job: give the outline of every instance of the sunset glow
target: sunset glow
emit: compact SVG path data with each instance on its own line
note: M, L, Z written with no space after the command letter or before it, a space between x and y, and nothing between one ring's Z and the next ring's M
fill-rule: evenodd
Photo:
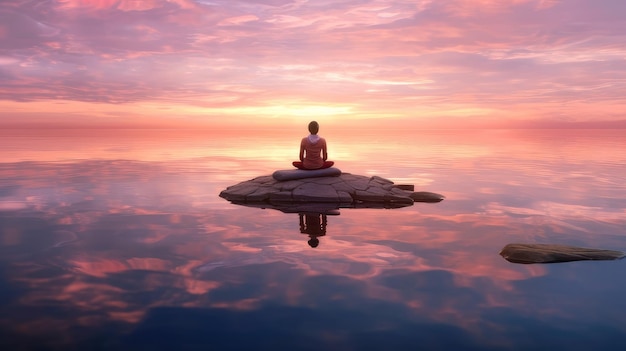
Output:
M626 2L610 0L452 0L448 1L412 0L348 0L344 1L270 0L257 1L241 0L54 0L37 2L20 0L0 2L0 103L2 127L55 128L78 127L207 128L293 125L316 117L328 125L397 126L404 128L493 127L551 128L556 127L625 127L626 53Z

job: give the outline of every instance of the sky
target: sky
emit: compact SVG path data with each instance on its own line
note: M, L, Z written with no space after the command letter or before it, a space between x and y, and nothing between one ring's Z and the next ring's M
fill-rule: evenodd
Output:
M167 0L1 0L0 13L0 126L38 128L90 127L193 128L227 128L277 127L305 123L312 119L325 123L355 127L443 128L454 127L519 127L523 128L584 127L626 127L626 1L620 0Z

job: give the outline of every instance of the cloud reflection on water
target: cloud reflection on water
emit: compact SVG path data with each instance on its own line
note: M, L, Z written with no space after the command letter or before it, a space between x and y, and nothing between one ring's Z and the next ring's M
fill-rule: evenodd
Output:
M546 143L538 145L513 139L504 149L525 150L505 158L495 146L458 156L445 151L439 160L426 148L433 140L418 142L433 159L421 162L427 156L397 156L397 149L382 149L373 160L358 159L345 162L347 170L359 175L388 163L385 176L397 174L405 184L414 179L406 174L424 174L423 164L432 178L425 189L443 193L448 198L440 204L419 204L403 209L342 209L340 215L327 216L326 233L315 250L307 244L308 236L302 234L298 215L232 205L216 196L226 186L268 170L248 157L207 156L194 162L183 160L164 162L137 160L80 160L61 162L6 162L0 165L1 280L5 297L0 329L45 338L79 339L77 331L97 327L148 343L141 330L172 333L180 329L163 318L189 318L198 323L205 318L216 318L205 328L232 326L251 316L273 324L267 333L287 333L281 323L296 323L292 334L305 337L307 323L297 322L296 313L312 317L310 328L327 336L326 343L357 345L354 335L367 332L382 336L395 335L400 344L429 339L422 335L404 334L410 327L452 332L451 343L485 346L504 345L519 341L521 331L539 333L539 328L571 334L571 329L605 327L623 336L623 318L616 312L623 303L618 296L625 288L610 278L624 263L554 266L520 266L507 263L497 253L510 241L555 242L605 248L623 249L625 199L613 162L626 161L625 149L615 150L609 159L607 140L586 146L597 151L579 154L580 146L573 142L561 147L572 153L562 164L553 160L554 155L539 157ZM180 325L200 333L203 327L187 322ZM320 321L339 317L334 329ZM455 150L479 141L460 140ZM225 164L233 165L227 172L213 169ZM268 314L274 312L283 313L283 320ZM603 154L597 162L590 155ZM443 165L441 159L455 160Z

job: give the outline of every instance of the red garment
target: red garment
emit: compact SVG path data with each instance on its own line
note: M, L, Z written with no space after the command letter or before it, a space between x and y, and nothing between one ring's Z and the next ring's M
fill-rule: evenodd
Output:
M293 166L299 169L306 170L312 170L303 166L303 162L298 161L294 161L293 163L292 161ZM324 163L322 167L318 168L319 169L323 169L332 167L334 164L334 162L332 161L324 161Z
M301 146L304 150L304 156L302 160L303 166L306 169L318 169L324 167L324 161L321 154L322 150L326 148L326 140L320 137L318 141L313 144L309 139L309 137L304 137L301 142Z

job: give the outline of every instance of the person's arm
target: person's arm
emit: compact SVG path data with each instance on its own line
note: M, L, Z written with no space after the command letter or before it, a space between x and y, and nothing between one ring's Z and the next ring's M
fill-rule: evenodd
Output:
M324 161L326 161L328 157L327 152L327 147L325 139L323 142L322 149L322 157Z
M304 153L305 149L304 140L302 141L301 142L299 156L299 160L302 161L304 160Z

